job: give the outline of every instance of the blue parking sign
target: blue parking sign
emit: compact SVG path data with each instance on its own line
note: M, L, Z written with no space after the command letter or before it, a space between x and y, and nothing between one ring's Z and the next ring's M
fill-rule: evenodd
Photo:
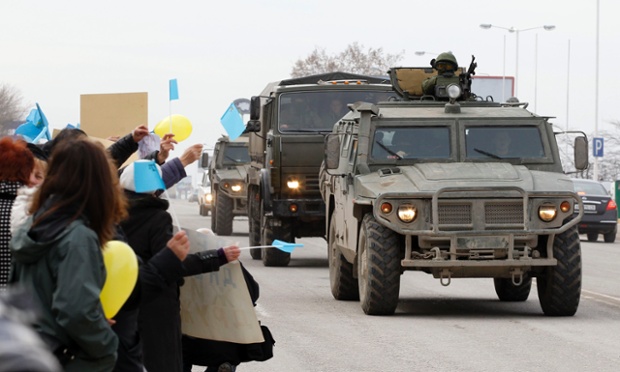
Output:
M593 138L593 156L596 157L603 157L604 149L604 139L602 138Z

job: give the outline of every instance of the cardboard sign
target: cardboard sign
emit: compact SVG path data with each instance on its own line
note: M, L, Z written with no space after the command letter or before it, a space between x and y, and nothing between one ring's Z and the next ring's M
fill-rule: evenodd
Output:
M185 278L185 283L181 288L180 298L181 306L182 332L189 336L206 339L232 342L241 344L258 343L264 341L258 321L246 283L238 260L222 266L218 272L207 273ZM190 241L190 252L194 253L209 249L216 249L221 246L216 236L210 236L190 230L184 229L187 233Z
M123 136L131 131L136 127L143 124L148 126L148 95L145 91L141 93L88 94L84 94L80 96L80 128L90 136L102 138L107 138L111 136Z

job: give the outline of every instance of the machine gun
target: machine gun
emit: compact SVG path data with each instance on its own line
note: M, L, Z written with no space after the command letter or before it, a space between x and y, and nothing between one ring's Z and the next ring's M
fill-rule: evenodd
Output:
M475 75L475 70L477 66L477 62L475 62L475 56L473 55L469 66L466 72L460 75L460 79L461 87L463 88L464 96L467 100L471 95L472 76Z

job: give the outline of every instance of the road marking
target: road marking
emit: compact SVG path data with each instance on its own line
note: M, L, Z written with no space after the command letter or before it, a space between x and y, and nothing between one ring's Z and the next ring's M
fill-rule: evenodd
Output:
M582 296L587 299L590 299L595 301L604 303L609 305L616 306L620 307L620 298L603 294L602 293L594 292L582 289Z

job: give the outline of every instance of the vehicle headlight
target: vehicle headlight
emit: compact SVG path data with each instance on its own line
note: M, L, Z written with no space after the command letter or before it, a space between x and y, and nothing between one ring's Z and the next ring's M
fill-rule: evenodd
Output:
M294 179L291 179L287 181L287 187L294 190L298 189L300 184L299 181Z
M540 206L538 210L538 214L540 219L545 222L549 222L553 220L557 215L557 209L555 205L545 204Z
M205 195L205 199L209 202L211 202L213 198L212 196L213 195L209 193Z
M236 185L232 185L231 190L234 192L239 192L241 189L241 185L235 184Z
M417 208L414 206L410 204L403 204L398 207L398 216L401 221L408 223L414 221L417 216Z
M461 87L455 84L451 84L447 87L447 91L449 98L456 99L461 95Z

